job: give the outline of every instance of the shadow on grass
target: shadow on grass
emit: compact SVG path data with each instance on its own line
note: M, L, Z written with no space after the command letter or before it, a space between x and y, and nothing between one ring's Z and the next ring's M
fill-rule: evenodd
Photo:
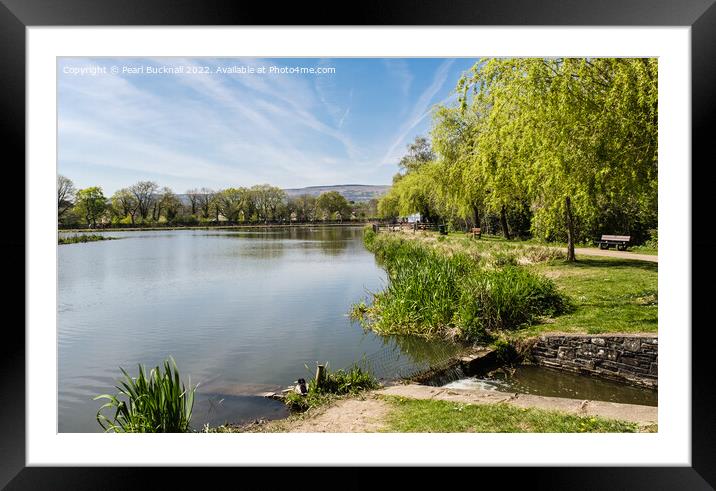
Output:
M617 258L588 258L584 256L578 256L576 262L571 263L564 261L556 261L552 264L576 268L577 269L602 269L610 267L621 267L638 268L647 271L658 272L658 263L636 260Z

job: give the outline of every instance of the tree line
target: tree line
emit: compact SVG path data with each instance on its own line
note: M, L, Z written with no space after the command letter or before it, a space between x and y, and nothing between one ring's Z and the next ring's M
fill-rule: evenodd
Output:
M377 217L377 200L362 202L347 201L345 197L336 191L325 192L318 196L305 194L289 198L282 189L266 184L249 187L229 188L217 191L207 188L186 190L186 200L182 200L168 187L161 187L154 181L141 181L129 187L118 190L110 197L105 196L100 186L94 186L77 190L69 178L59 175L57 180L58 224L65 227L84 226L91 228L105 226L180 225L202 224L277 223L331 221L365 220Z
M551 241L567 241L569 260L574 260L574 244L607 233L630 234L635 242L644 241L657 226L658 63L656 59L620 58L575 59L570 58L532 59L481 59L456 84L457 104L436 106L429 137L419 137L409 146L389 193L380 200L378 207L380 216L391 218L419 212L425 220L451 222L460 227L497 227L508 238L514 235L530 235Z

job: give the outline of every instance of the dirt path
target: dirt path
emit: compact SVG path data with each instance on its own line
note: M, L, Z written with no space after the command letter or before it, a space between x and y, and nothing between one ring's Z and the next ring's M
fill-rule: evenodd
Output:
M575 255L582 255L601 256L627 259L654 262L658 262L658 256L656 255L640 254L626 251L606 250L595 248L575 248Z
M383 420L390 410L388 403L380 399L373 394L369 394L361 399L347 399L341 400L317 414L305 419L290 427L289 432L329 432L334 433L375 432L380 430L383 426Z
M416 399L436 399L471 404L487 404L504 403L516 406L560 411L581 416L595 416L632 422L645 426L656 424L658 420L658 408L654 407L598 401L589 401L522 394L513 394L495 391L475 389L451 389L413 384L391 386L369 393L360 398L341 400L285 427L286 432L335 432L344 433L381 431L384 427L383 421L391 409L390 404L379 397L383 395L404 397Z

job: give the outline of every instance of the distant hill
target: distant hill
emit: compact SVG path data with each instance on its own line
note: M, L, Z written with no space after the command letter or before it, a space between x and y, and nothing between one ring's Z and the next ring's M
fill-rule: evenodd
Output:
M364 202L369 201L374 198L378 198L389 191L390 186L386 185L370 185L348 184L346 185L314 186L301 188L283 189L289 197L295 197L300 195L307 194L314 196L318 196L323 193L331 191L337 191L349 201L360 202ZM177 198L185 205L189 205L190 201L188 195L184 194L176 194Z
M318 196L323 193L333 191L337 191L349 201L362 202L369 201L374 198L378 198L389 191L390 186L386 185L370 185L346 184L347 185L311 186L302 188L284 189L289 197L293 197L305 194L314 196Z

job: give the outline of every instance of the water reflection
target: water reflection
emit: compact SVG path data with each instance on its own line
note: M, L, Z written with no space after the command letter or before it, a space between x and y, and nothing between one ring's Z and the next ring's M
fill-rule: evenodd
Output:
M265 405L258 395L263 389L285 387L319 361L341 369L364 357L373 359L381 377L389 377L444 356L450 348L422 340L398 336L382 337L353 325L346 315L351 305L366 298L367 292L381 289L386 275L363 245L361 227L313 227L254 230L105 231L100 233L125 239L58 246L58 322L59 432L99 432L95 417L98 406L93 396L113 390L121 366L134 373L138 363L152 367L170 355L175 358L183 376L200 383L197 415L199 419L229 411L236 420L271 414L275 405Z

